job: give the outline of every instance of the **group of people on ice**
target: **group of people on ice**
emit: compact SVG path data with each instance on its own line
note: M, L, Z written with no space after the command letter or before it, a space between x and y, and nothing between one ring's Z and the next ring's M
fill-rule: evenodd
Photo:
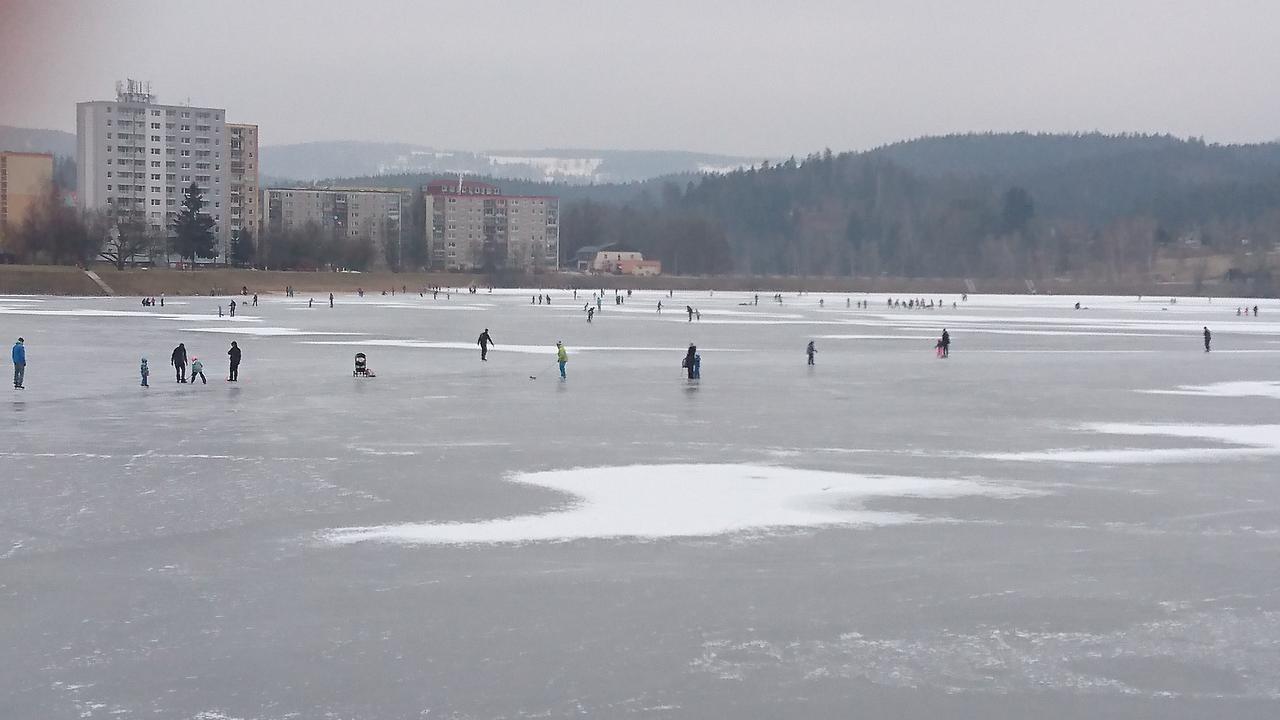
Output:
M175 382L185 384L189 382L193 385L198 377L203 385L208 383L203 371L204 365L197 357L192 356L189 364L187 350L184 343L179 343L171 353L171 365L175 368ZM237 382L242 353L237 342L233 341L227 353L229 360L229 371L228 382ZM149 380L150 370L147 358L143 357L140 364L141 387L149 387ZM188 364L191 370L188 375Z

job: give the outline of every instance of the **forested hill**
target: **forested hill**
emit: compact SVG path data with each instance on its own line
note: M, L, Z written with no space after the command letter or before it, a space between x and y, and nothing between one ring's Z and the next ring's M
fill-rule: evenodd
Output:
M862 153L820 154L776 165L668 184L659 193L647 192L621 206L587 199L567 203L562 213L562 244L566 254L578 246L620 241L643 248L677 271L845 275L1043 276L1086 273L1113 276L1147 272L1159 250L1242 252L1241 263L1260 265L1280 240L1280 145L1220 146L1162 136L1137 136L992 134L923 139Z

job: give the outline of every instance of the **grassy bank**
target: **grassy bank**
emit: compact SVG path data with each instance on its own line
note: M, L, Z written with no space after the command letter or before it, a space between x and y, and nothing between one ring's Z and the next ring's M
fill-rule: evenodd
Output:
M800 291L893 293L906 295L969 292L964 279L952 278L742 277L738 276L637 278L564 273L493 278L484 275L379 272L359 273L262 271L237 269L183 270L161 269L128 269L121 271L101 264L92 268L117 295L132 296L238 294L242 286L252 293L283 293L286 286L293 286L300 295L351 292L362 287L367 293L405 287L414 290L432 286L464 288L474 284L481 287L578 288L685 290L710 289L730 291L788 292ZM1112 281L1065 279L1037 280L1029 286L1026 280L975 278L975 293L1015 294L1114 295L1186 296L1191 295L1227 296L1247 294L1247 288L1220 282L1159 282L1139 279ZM80 270L72 267L9 265L0 267L0 294L103 295L102 291Z

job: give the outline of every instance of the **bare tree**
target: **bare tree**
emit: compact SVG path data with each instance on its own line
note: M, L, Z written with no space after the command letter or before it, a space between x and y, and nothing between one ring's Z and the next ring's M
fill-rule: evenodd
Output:
M144 222L129 220L117 222L103 233L103 244L99 250L99 257L113 264L117 270L122 270L129 264L135 263L138 255L145 255L149 258L151 250L164 239L155 231L150 229Z

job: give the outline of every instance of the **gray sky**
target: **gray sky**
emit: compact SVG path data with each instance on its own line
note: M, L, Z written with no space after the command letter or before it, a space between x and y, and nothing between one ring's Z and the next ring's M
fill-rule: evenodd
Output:
M851 0L828 2L542 0L538 2L263 0L143 1L0 0L0 124L74 130L74 102L112 97L115 79L150 79L161 101L225 107L232 121L257 122L263 144L342 139L404 141L455 149L569 147L697 150L749 155L801 154L822 148L859 149L922 135L975 130L1168 132L1230 143L1280 138L1280 3L1275 0Z

